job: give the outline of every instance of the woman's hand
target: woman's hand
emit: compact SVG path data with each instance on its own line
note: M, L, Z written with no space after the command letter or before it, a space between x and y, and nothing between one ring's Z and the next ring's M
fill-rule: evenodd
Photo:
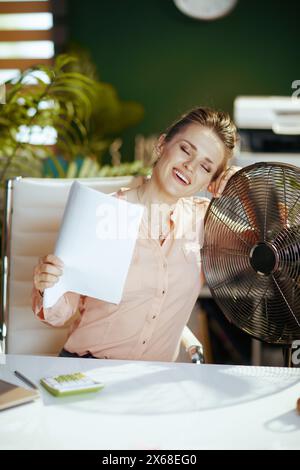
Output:
M56 255L50 254L46 256L39 259L39 263L34 269L34 276L33 280L35 288L39 290L42 294L45 289L51 287L58 282L59 278L63 273L63 263Z
M221 173L218 178L214 182L210 183L208 187L208 191L212 193L215 198L220 197L224 190L228 181L235 173L241 169L241 167L235 166L231 166Z

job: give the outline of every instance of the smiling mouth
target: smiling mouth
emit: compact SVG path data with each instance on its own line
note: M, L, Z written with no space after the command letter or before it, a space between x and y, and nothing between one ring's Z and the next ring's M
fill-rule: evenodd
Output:
M176 168L173 168L173 175L175 178L180 184L189 185L191 184L190 180L181 172Z

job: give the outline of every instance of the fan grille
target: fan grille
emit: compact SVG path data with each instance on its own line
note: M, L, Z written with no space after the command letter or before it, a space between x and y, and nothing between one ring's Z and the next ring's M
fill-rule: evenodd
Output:
M212 200L207 212L205 222L205 235L202 253L203 267L206 280L214 298L228 319L241 329L256 338L270 343L291 344L293 340L300 339L300 169L286 164L270 163L258 163L240 170L229 181L221 198Z

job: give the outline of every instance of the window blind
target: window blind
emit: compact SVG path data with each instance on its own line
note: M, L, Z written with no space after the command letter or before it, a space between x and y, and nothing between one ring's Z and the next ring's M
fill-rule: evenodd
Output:
M61 16L63 0L56 1L52 0L16 1L4 1L0 0L0 84L9 79L18 75L20 71L37 64L51 64L55 53L55 46L63 40L62 25L54 26L54 16L59 4L58 13Z

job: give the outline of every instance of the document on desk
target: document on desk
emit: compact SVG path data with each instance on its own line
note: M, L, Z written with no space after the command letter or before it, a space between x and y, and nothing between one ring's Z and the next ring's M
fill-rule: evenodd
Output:
M64 263L63 274L55 286L45 289L43 303L45 308L52 307L64 293L69 291L117 304L120 302L134 250L144 209L142 205L130 203L121 199L84 186L76 181L71 186L56 244L54 252Z

